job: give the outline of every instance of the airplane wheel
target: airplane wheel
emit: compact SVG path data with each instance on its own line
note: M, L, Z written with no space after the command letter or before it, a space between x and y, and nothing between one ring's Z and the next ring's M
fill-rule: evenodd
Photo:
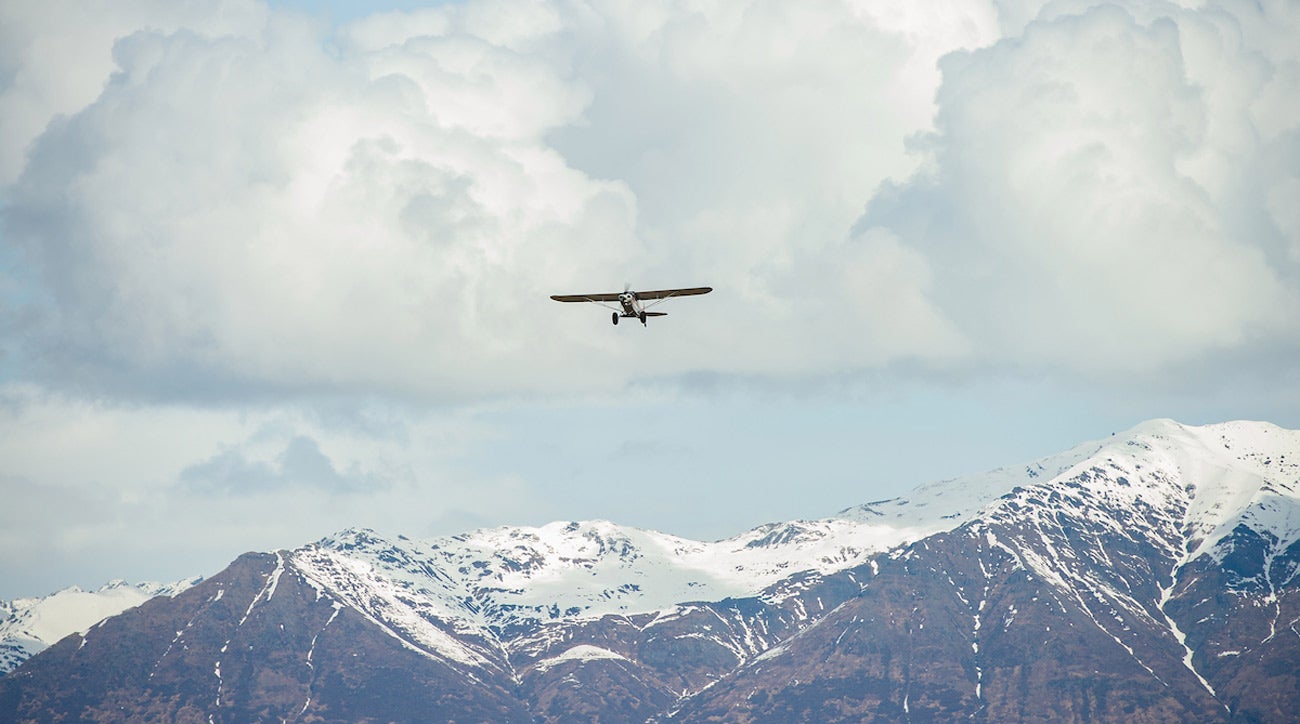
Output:
M643 326L645 325L647 320L647 316L645 312L643 311L642 311L639 316L640 321L642 322Z
M614 325L618 325L619 321L619 315L617 312L613 312L612 315L612 322Z

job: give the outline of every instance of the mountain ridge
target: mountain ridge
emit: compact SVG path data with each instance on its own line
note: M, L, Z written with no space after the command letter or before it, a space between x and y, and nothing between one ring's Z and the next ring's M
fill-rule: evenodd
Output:
M75 585L64 588L47 596L19 598L11 601L0 601L0 677L33 655L74 632L84 632L98 622L160 595L173 595L199 582L199 577L170 583L146 582L131 584L119 579L112 580L95 590L87 591Z
M616 720L928 717L1111 717L1208 721L1253 715L1269 722L1299 708L1300 433L1264 423L1237 422L1198 427L1157 420L1031 463L921 487L908 496L851 507L828 519L767 524L725 540L704 543L601 521L493 528L417 541L353 528L299 548L244 556L222 574L171 599L154 601L62 642L0 681L0 702L12 700L15 714L139 698L144 712L185 700L189 711L231 717L416 718L412 712L544 721L597 716ZM100 696L42 690L54 675L99 677L89 660L113 651L114 640L156 636L149 676L106 684ZM143 611L169 608L182 629L151 628ZM383 690L414 709L357 708ZM175 684L164 698L153 682L165 671ZM353 670L358 654L380 663ZM411 689L392 690L397 669Z

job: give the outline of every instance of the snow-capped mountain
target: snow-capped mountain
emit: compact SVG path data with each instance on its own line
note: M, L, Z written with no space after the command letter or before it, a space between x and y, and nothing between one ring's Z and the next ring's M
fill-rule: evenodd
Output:
M1064 466L1031 464L1042 482L1013 487L960 526L894 550L880 559L871 583L828 615L730 674L726 687L715 687L683 702L683 718L769 718L790 707L814 718L928 717L1021 720L1028 718L1293 721L1300 697L1300 466L1296 466L1300 433L1260 423L1233 423L1196 428L1155 420L1102 443L1083 446L1057 460ZM843 692L884 690L886 695L845 699ZM880 667L891 654L906 656L902 667Z
M384 539L372 530L351 529L290 553L294 565L325 587L360 577L366 579L365 595L391 601L400 592L417 591L425 614L456 619L485 630L563 619L585 619L671 610L677 603L757 596L780 581L800 573L829 574L861 565L872 555L963 524L1008 490L1058 475L1105 448L1101 443L1090 443L1034 463L919 487L908 496L860 505L824 519L767 524L722 541L702 542L602 521L557 522L538 528L508 526L425 540Z
M369 530L349 530L295 550L243 556L222 573L172 598L156 599L53 647L0 681L0 719L77 711L90 718L121 716L230 719L555 720L853 720L885 718L1288 720L1300 704L1300 433L1249 421L1194 428L1160 419L1032 463L921 487L905 498L867 503L825 519L765 525L725 541L700 542L601 521L498 528L427 540L386 539Z
M129 584L120 580L111 581L97 590L89 591L73 586L41 598L23 598L10 601L0 601L0 677L33 655L72 633L84 633L95 624L156 596L172 596L199 582L198 578L169 584L151 583Z

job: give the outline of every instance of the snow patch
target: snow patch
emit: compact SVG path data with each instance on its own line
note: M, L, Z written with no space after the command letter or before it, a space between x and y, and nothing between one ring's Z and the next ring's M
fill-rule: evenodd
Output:
M570 661L614 660L629 661L625 656L604 648L587 644L574 646L557 656L538 661L535 665L535 670L542 672L562 663Z

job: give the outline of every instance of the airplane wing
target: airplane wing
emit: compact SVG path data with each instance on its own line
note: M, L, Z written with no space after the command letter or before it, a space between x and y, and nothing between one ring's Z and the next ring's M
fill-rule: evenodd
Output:
M636 292L637 298L641 300L649 300L664 299L683 296L699 295L708 293L712 291L712 287L698 287L692 288Z
M619 293L602 293L600 294L576 295L551 295L551 299L562 302L615 302L619 300Z

